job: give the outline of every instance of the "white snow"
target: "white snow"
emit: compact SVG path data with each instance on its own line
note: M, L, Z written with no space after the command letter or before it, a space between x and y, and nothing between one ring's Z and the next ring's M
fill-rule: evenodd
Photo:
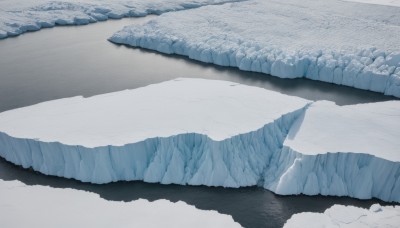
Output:
M392 161L400 162L400 142L399 138L400 132L400 101L392 101L344 106L338 106L331 102L324 101L313 103L307 110L304 116L298 119L290 130L288 136L283 144L300 153L307 155L315 155L325 153L348 152L369 154Z
M10 228L13 227L57 227L61 228L80 227L152 227L156 228L163 227L179 227L183 228L192 227L213 227L217 228L222 227L242 227L234 221L231 216L222 214L215 211L206 211L200 210L181 201L175 203L165 200L159 200L152 202L141 199L130 202L126 202L108 201L101 198L96 194L79 190L69 189L59 189L46 186L29 186L17 181L6 181L0 180L0 204L1 226Z
M0 113L0 156L13 163L49 175L54 175L99 184L122 180L141 180L149 182L232 187L252 186L258 185L282 195L295 194L349 196L362 199L375 197L383 200L400 202L400 178L399 145L400 101L393 101L341 107L326 101L313 102L261 89L229 82L198 79L179 79L132 90L128 90L86 98L78 97L57 100Z
M121 146L157 137L167 137L180 134L193 133L206 135L212 139L220 141L233 136L257 130L279 118L283 115L302 108L311 101L289 96L259 88L247 86L231 82L199 79L177 79L171 81L139 88L85 98L81 97L75 97L46 102L23 108L0 113L0 132L6 133L12 137L38 140L44 142L58 142L68 145L79 145L87 147L111 146Z
M400 7L400 0L345 0L343 1L348 1L361 3L374 4L380 5L395 6Z
M344 106L338 106L331 102L322 101L312 103L305 112L293 123L285 139L281 152L270 163L279 163L266 172L264 187L280 194L287 195L291 194L324 195L350 196L361 199L367 199L374 197L387 201L400 201L400 142L399 138L400 132L400 101L392 101Z
M98 0L58 0L54 1L46 0L0 0L0 39L11 36L15 36L28 31L35 31L40 29L57 25L83 25L109 19L118 19L124 17L141 17L150 14L160 14L166 12L194 8L210 4L219 4L237 0L143 0L110 0L106 1Z
M300 77L364 89L400 97L400 38L400 8L333 0L318 1L314 0L256 0L213 6L207 6L197 9L165 14L143 25L129 25L109 38L113 42L155 50L163 53L184 55L196 60L227 66L237 67L242 70L260 72L283 78L296 78Z
M400 206L382 206L378 204L374 204L369 209L365 209L352 206L335 205L328 209L323 213L317 213L305 212L293 215L285 224L283 228L298 228L302 227L315 228L320 228L324 227L328 228L351 227L358 228L379 227L394 228L399 227L400 221Z

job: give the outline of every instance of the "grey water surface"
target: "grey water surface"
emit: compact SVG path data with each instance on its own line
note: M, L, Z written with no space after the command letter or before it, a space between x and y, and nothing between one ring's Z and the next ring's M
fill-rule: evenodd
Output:
M302 79L281 79L262 74L240 71L234 68L222 67L196 62L180 56L159 54L154 52L112 44L106 40L114 32L129 24L146 22L153 17L116 20L98 23L86 26L73 26L52 28L22 35L18 37L0 40L0 112L41 102L55 99L80 95L88 96L127 89L132 89L180 77L226 80L264 88L286 94L313 100L329 100L341 105L381 101L395 99L376 93L319 82ZM96 193L106 200L121 201L130 201L142 198L150 200L165 199L173 201L184 201L201 209L216 210L221 213L232 215L235 221L246 227L281 227L292 214L307 211L322 212L334 204L354 205L364 207L368 207L374 203L382 201L372 200L362 201L346 197L300 196L278 196L267 190L256 187L250 187L235 189L152 184L137 182L121 182L102 185L95 185L67 179L47 176L13 165L0 158L0 180L18 180L30 185L46 185L57 188L71 188L84 190Z

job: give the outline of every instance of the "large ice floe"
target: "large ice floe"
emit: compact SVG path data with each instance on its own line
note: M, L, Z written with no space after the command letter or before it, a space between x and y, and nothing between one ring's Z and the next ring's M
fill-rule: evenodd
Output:
M0 113L0 156L13 163L45 174L77 179L85 182L104 183L121 180L140 180L151 182L232 187L250 186L257 185L281 194L333 195L348 196L364 199L374 197L388 201L400 201L400 155L399 151L400 121L400 101L345 106L341 107L329 102L313 102L254 87L246 86L230 82L199 79L178 79L133 90L128 90L86 98L76 97L57 100Z
M328 209L323 213L317 213L305 212L293 215L285 224L283 228L298 228L302 227L315 228L320 228L324 227L329 228L350 227L359 228L377 227L394 228L399 227L400 221L400 206L381 206L378 204L374 204L369 209L365 209L352 206L335 205Z
M185 55L192 59L224 66L237 67L241 70L259 72L283 78L297 78L301 77L363 89L400 97L400 7L395 7L331 0L320 1L316 0L255 0L215 6L208 6L192 10L165 14L143 25L129 25L109 38L111 42L155 50L163 53Z
M179 227L183 228L192 227L213 227L217 228L222 227L242 227L234 221L230 215L219 214L217 211L206 211L200 210L181 201L174 203L167 200L159 200L152 202L141 199L130 202L122 202L108 201L101 198L96 194L79 190L69 189L59 189L46 186L29 186L17 181L6 181L0 180L0 207L2 227L42 227L44 228L63 227L67 228L74 227L152 227L156 228L163 227Z
M0 0L0 39L11 36L15 36L28 31L35 31L42 28L53 27L56 25L83 25L99 21L103 21L109 19L117 19L125 17L141 17L150 14L160 14L165 12L189 9L211 4L219 4L227 2L237 1L239 0L109 0L107 1L99 0L19 0Z

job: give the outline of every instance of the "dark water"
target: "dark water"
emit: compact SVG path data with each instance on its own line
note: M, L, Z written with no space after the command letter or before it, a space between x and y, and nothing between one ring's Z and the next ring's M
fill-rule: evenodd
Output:
M376 200L357 200L346 197L300 196L280 196L276 195L271 192L259 187L250 187L235 189L216 187L168 185L154 184L139 182L119 182L102 185L98 185L90 184L68 179L48 176L13 165L0 158L0 179L7 180L18 180L28 185L44 185L59 188L70 188L88 191L96 193L106 200L119 201L129 201L136 200L140 198L152 201L160 199L167 199L173 202L179 201L183 201L200 209L207 210L216 210L221 213L232 215L233 219L245 227L252 228L269 228L282 227L286 220L290 218L292 214L308 211L311 212L321 212L335 204L349 205L353 205L361 207L369 207L374 203L379 203L386 206L386 203Z
M153 52L114 45L106 40L112 33L126 25L134 23L143 23L151 18L143 18L104 22L82 27L60 27L52 29L45 29L39 32L25 34L21 36L0 41L0 112L11 109L54 99L79 95L90 96L103 93L135 88L180 77L197 77L211 79L227 80L260 87L313 100L331 100L340 105L381 101L394 98L375 93L318 82L301 79L285 80L256 73L243 72L232 68L221 67L195 62L183 57L162 55ZM103 199L119 201L129 201L141 198L150 200L165 199L173 201L184 201L201 209L211 209L233 216L234 220L246 227L281 227L292 214L306 211L321 212L335 204L353 205L367 207L378 201L374 200L362 201L344 197L336 197L278 196L266 190L257 187L234 189L151 184L136 182L121 182L103 185L88 184L62 178L51 177L20 168L0 159L0 178L6 180L18 180L30 185L47 185L59 188L73 188L98 193Z
M115 45L106 40L114 32L129 24L136 23L143 23L151 18L128 19L103 22L86 26L59 27L51 29L45 29L38 32L28 33L15 38L0 40L0 112L49 100L79 95L88 96L127 89L131 89L180 77L195 77L211 79L227 80L260 87L313 100L332 100L339 105L380 101L394 98L371 92L314 81L302 79L281 79L263 74L239 71L233 68L215 66L192 61L186 58L172 55L163 55L152 52Z

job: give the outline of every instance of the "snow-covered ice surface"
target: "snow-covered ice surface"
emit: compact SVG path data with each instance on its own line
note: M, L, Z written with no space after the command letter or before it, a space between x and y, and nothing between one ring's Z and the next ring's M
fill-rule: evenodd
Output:
M372 4L382 5L395 6L400 7L400 0L344 0L347 1L363 3Z
M329 152L355 152L375 155L381 158L392 161L400 162L400 142L399 138L400 126L400 101L392 101L344 106L338 106L332 102L324 101L313 103L302 117L298 119L291 129L284 143L285 146L303 154L314 155Z
M283 169L279 171L268 171L264 187L281 194L301 194L313 195L320 194L325 195L350 196L362 199L366 199L372 196L388 201L400 201L400 139L400 101L392 101L344 106L338 106L331 102L319 101L312 104L292 125L277 159L285 160L284 165L280 164L276 169ZM278 181L269 180L268 173L272 173L274 177L278 177Z
M0 114L0 130L14 137L40 140L44 142L58 142L68 145L79 145L91 148L103 146L121 146L157 137L168 137L181 134L192 133L207 135L210 139L220 141L236 135L258 130L265 125L278 119L283 115L303 108L310 101L273 92L260 88L247 86L231 82L199 79L186 79L182 78L131 90L126 90L87 98L77 97L55 100L19 109L4 112Z
M261 89L229 82L198 79L179 79L132 90L128 90L86 98L76 97L57 100L0 113L0 156L13 163L36 170L45 174L77 179L85 182L104 183L121 180L140 180L151 182L232 187L259 185L280 194L314 194L348 196L364 199L375 197L383 200L400 202L400 161L398 153L399 143L400 101L394 101L341 107L329 102L314 102ZM335 134L345 134L341 138ZM369 148L366 143L374 144Z
M0 0L0 39L11 36L15 36L28 31L35 31L42 28L53 27L56 25L83 25L109 19L117 19L125 17L141 17L150 14L160 14L165 12L189 9L211 4L219 4L237 0L142 0L110 0L106 1L100 0L56 0L52 1L48 0Z
M224 66L233 66L242 70L260 72L283 78L296 78L303 77L382 93L400 97L400 38L400 7L394 7L333 0L320 1L316 0L256 0L213 6L208 6L192 10L165 14L143 25L129 25L109 38L112 42L155 50L163 53L185 55L192 59Z
M43 186L28 186L18 181L6 181L0 180L0 201L1 227L64 227L68 228L73 227L152 227L156 228L163 227L180 227L184 228L191 227L242 227L233 220L231 216L222 214L215 211L208 211L200 210L181 201L174 203L167 200L159 200L152 202L141 199L130 202L122 202L108 201L101 198L96 194L79 190L69 189L60 189Z
M400 206L382 206L378 204L374 204L369 209L365 209L352 206L335 205L328 209L323 213L317 213L305 212L293 215L285 224L283 228L300 228L304 227L313 228L323 228L321 227L330 228L349 227L360 228L377 227L394 228L399 227L400 221Z

